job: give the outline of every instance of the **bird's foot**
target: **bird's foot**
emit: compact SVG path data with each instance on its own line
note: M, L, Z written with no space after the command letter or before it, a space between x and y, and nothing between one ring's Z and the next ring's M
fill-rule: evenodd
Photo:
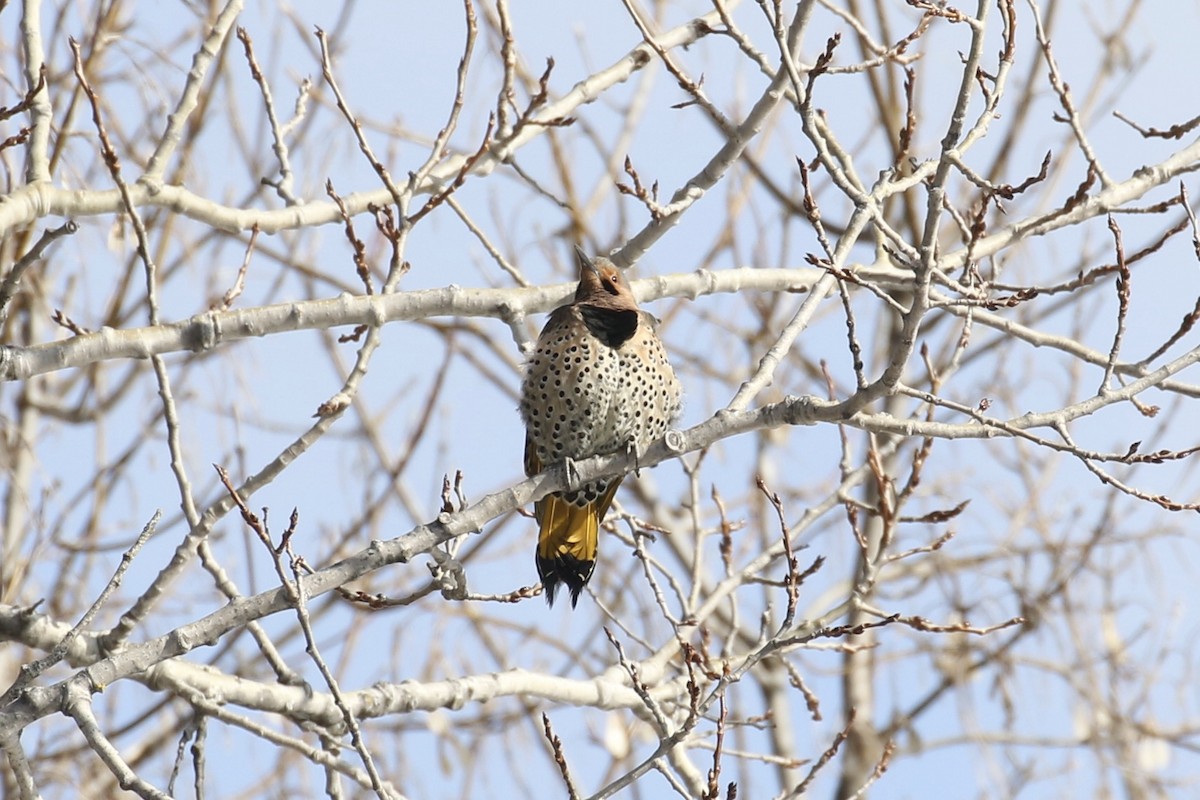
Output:
M566 492L575 492L579 487L581 480L578 468L574 460L569 457L564 457L562 467L566 484Z
M634 462L633 474L640 479L640 465L639 460L641 455L636 443L631 440L626 443L625 450L626 454L632 458Z

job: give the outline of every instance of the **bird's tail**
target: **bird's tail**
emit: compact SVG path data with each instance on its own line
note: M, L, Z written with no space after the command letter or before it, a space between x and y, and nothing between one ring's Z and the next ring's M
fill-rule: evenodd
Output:
M612 480L602 494L594 501L582 506L573 504L557 494L549 495L535 503L535 516L539 524L539 536L536 551L536 566L544 588L548 605L552 606L559 583L565 584L570 594L572 607L576 605L581 592L593 573L598 551L599 526L610 505L620 480Z

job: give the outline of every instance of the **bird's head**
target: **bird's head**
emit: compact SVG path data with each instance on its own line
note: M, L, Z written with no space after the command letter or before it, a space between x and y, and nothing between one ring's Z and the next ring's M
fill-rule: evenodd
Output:
M600 256L590 259L580 247L576 245L575 252L579 269L579 282L575 297L575 302L585 302L617 308L622 307L636 308L637 304L630 287L621 270L608 259Z

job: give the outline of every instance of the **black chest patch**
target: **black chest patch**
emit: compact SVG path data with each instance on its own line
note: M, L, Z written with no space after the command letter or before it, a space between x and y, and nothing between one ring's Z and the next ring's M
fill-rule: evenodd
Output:
M632 337L638 328L639 312L635 309L610 309L584 304L577 306L583 321L591 333L604 344L612 348L618 348Z

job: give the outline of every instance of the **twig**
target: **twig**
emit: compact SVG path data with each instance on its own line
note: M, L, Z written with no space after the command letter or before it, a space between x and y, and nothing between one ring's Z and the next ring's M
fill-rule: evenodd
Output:
M40 800L41 796L38 790L31 766L25 752L18 733L14 732L0 737L0 750L4 753L19 800Z
M118 780L122 788L133 791L140 797L150 800L173 800L170 796L143 780L122 757L114 745L102 731L93 711L89 690L85 687L86 675L82 674L67 684L63 711L73 719L91 749Z
M888 739L883 748L881 755L870 776L854 794L849 796L846 800L858 800L866 795L867 790L880 779L889 767L891 758L897 748L896 743L894 739Z
M674 192L666 205L661 208L661 216L650 221L610 258L619 266L627 266L637 260L650 246L678 223L679 218L723 176L743 154L750 142L765 125L766 120L783 99L787 76L780 70L740 124L735 126L705 97L698 83L687 77L670 56L666 45L652 33L642 16L629 0L623 0L625 7L641 32L646 43L684 88L719 126L727 141L701 170ZM790 43L793 47L802 27L802 19L797 19L788 34ZM713 30L706 25L703 29L693 24L692 31Z
M822 721L823 717L820 710L819 700L815 693L807 685L799 671L786 659L781 659L789 675L789 681L794 688L801 693L813 721L818 722Z
M500 39L500 55L503 66L503 76L500 88L497 93L496 111L497 127L500 136L505 137L509 132L508 112L510 108L516 111L516 98L515 83L517 68L517 57L508 0L498 0L495 4L495 23ZM485 17L491 22L492 18L485 13Z
M55 122L46 79L45 49L42 31L42 6L36 3L23 5L20 26L20 36L23 49L22 65L26 87L38 89L28 93L31 130L29 144L26 150L27 161L25 175L28 184L47 184L51 179L49 154L51 129Z
M142 547L154 533L161 518L161 510L156 510L133 543L122 555L120 563L112 576L96 599L77 623L46 656L31 663L22 665L18 677L0 699L0 708L6 706L27 686L48 669L64 659L71 646L81 633L90 625L109 598L121 584L125 574Z
M467 177L476 164L488 151L492 143L492 135L495 124L495 117L490 115L481 143L475 152L466 158L454 178L439 192L435 194L416 212L409 217L407 221L411 225L415 224L440 205L464 184Z
M967 622L948 624L937 624L919 616L894 616L895 621L922 632L935 633L962 633L983 636L1011 627L1025 624L1027 621L1025 617L1017 616L989 626L979 627L971 625Z
M465 102L468 73L474 50L477 33L477 23L473 0L463 0L463 5L466 31L462 55L459 60L456 76L455 92L447 120L437 135L425 162L409 175L408 192L412 193L424 182L444 156L451 136L457 127L458 120ZM457 174L461 177L465 173L460 169ZM407 209L403 208L401 213L407 213ZM489 137L484 136L485 144Z
M1056 115L1056 120L1068 122L1081 152L1089 164L1089 171L1094 172L1100 179L1103 187L1110 188L1114 182L1101 165L1086 134L1078 112L1071 97L1070 87L1064 82L1059 72L1057 62L1052 53L1052 47L1043 25L1040 8L1036 2L1029 0L1029 5L1034 17L1036 36L1045 61L1051 86L1066 113L1065 119Z
M1111 486L1128 495L1155 504L1168 511L1200 511L1200 502L1183 503L1174 500L1164 494L1155 494L1136 489L1100 468L1094 459L1088 458L1079 458L1083 465L1099 479L1104 485ZM1059 423L1055 427L1071 449L1075 450L1076 446L1067 429L1065 424Z
M640 676L637 664L627 659L622 646L619 641L609 629L604 627L605 634L617 653L619 663L629 677L631 686L641 699L654 720L660 736L668 736L671 732L671 728L659 704L653 698L647 686Z
M713 750L712 766L708 773L707 791L703 796L703 800L718 800L719 786L719 779L721 771L721 763L725 734L725 725L728 711L724 691L718 697L719 709L715 733L715 744Z
M800 581L797 559L794 554L791 535L786 522L782 502L779 495L770 491L760 476L756 478L756 486L765 497L775 510L780 530L780 535L784 549L785 557L785 564L787 571L785 581L787 600L786 612L780 629L791 628L798 602Z
M361 238L356 235L352 219L342 198L335 190L331 179L327 179L325 187L327 195L331 198L338 208L343 223L345 236L351 247L353 255L352 259L358 276L363 285L367 295L373 295L375 292L369 266L366 260L365 252L366 248Z
M196 710L191 719L181 731L171 774L167 784L166 793L172 797L176 796L175 784L180 773L188 751L188 741L192 743L193 782L196 797L204 797L203 787L204 783L204 745L207 726L207 715Z
M222 297L219 302L210 305L210 309L220 308L227 311L231 306L234 300L242 294L251 258L254 252L260 229L256 223L252 228L250 239L246 247L242 263L236 276L234 284Z
M1098 393L1105 394L1110 388L1117 360L1126 329L1126 321L1129 309L1131 289L1131 272L1126 262L1121 230L1111 214L1108 219L1108 226L1113 236L1116 255L1117 271L1116 287L1118 302L1116 328L1108 359Z
M0 122L5 121L19 114L24 113L33 109L36 96L46 87L46 68L44 64L37 70L38 78L36 83L28 89L22 99L11 107L0 106Z
M1200 115L1194 117L1186 122L1172 125L1164 131L1153 127L1147 128L1141 126L1119 111L1113 111L1113 116L1129 125L1145 138L1180 139L1200 125Z
M169 162L181 140L184 127L192 113L198 107L201 88L210 67L222 50L230 29L242 10L245 0L228 0L213 21L204 41L195 53L177 104L168 116L167 125L153 153L149 159L141 181L153 184L161 184ZM76 54L78 60L77 47L73 44ZM82 72L81 66L76 72Z
M77 223L73 220L69 220L57 228L45 230L38 240L13 266L0 285L0 326L2 326L7 317L9 305L19 289L21 280L24 273L32 264L40 259L48 246L56 240L64 236L74 234L78 229Z
M579 794L570 773L560 738L553 731L548 715L543 712L542 717L544 734L553 752L555 760L566 787L569 800L578 800Z
M671 629L676 631L681 621L671 612L661 586L655 576L651 558L647 554L644 541L652 536L643 530L639 530L631 516L624 514L624 518L631 528L631 537L634 544L634 554L642 566L643 574L651 588L657 606ZM686 596L682 591L682 587L675 585L677 594L686 611Z
M466 211L453 196L447 196L446 201L447 206L451 208L467 228L476 238L501 269L519 286L526 287L533 285L522 273L519 267L515 264L510 262L492 242L486 233L474 221Z
M335 101L339 110L350 125L360 150L381 181L396 205L403 213L411 196L412 185L403 193L396 185L387 169L377 157L365 136L361 125L347 103L334 74L329 44L324 30L317 26L315 33L319 43L321 54L322 74L334 95Z
M831 744L813 764L808 773L788 794L789 797L799 797L805 794L809 786L818 774L837 754L842 744L848 739L857 715L855 709L850 709L845 727L836 734Z
M1185 184L1181 180L1180 185L1180 200L1190 224L1192 232L1192 240L1193 250L1197 260L1200 260L1200 228L1197 224L1197 219L1194 210L1192 209Z
M279 165L279 177L275 180L271 180L264 176L261 182L274 188L281 199L290 206L298 205L299 201L292 192L294 178L290 163L289 149L285 140L285 134L279 123L270 87L256 59L251 38L244 27L239 26L236 31L236 35L243 45L245 57L253 79L259 87L273 140L273 150Z

